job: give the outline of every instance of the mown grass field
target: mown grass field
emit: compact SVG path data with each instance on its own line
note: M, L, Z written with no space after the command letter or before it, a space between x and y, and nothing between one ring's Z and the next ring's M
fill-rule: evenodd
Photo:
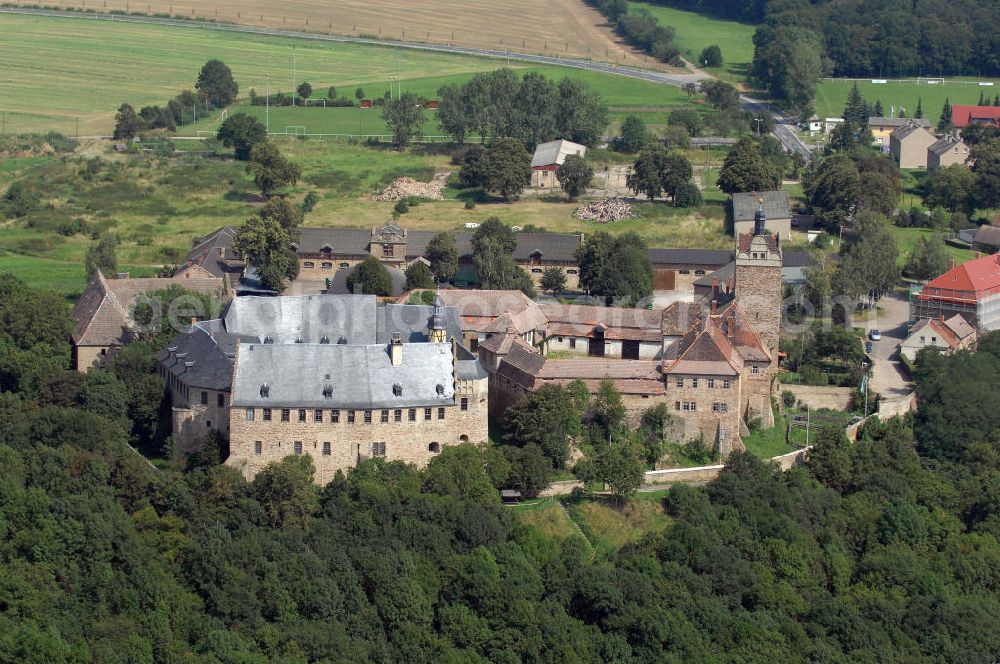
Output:
M628 6L648 10L661 25L673 27L676 31L675 42L683 57L693 64L718 77L729 80L741 80L745 77L753 57L754 47L752 41L756 26L706 16L696 13L643 2L630 2ZM704 48L714 44L721 48L723 56L723 66L718 68L704 68L699 61L700 53Z
M402 73L402 89L433 97L443 83L467 81L475 72L490 71L506 64L499 60L354 44L328 43L197 29L43 17L0 15L0 69L3 73L4 90L0 102L6 133L38 132L53 129L72 136L78 129L82 135L110 132L116 107L127 101L137 107L163 103L183 89L192 89L199 70L207 59L218 58L230 65L245 97L252 87L263 93L268 73L271 93L292 89L292 45L296 46L296 81L309 81L321 97L332 84L345 96L353 97L355 89L361 86L369 97L381 96L389 87L388 77ZM611 106L660 106L679 103L684 94L672 88L610 75L553 66L529 67L512 61L513 69L538 71L557 79L568 75L588 81Z
M869 79L857 81L863 98L872 104L879 100L886 115L891 114L892 106L896 109L895 116L900 116L899 108L903 107L907 116L912 117L920 100L923 116L936 125L946 98L953 104L977 104L981 90L990 100L991 105L995 95L1000 94L1000 79L983 79L983 82L993 82L993 86L979 87L980 79L962 78L947 78L944 84L917 83L915 79L899 80L890 80L885 84L874 84ZM818 84L815 105L818 117L840 117L854 81L845 79L824 79Z

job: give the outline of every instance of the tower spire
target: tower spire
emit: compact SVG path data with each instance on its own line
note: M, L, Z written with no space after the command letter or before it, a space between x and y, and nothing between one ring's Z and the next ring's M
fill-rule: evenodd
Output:
M766 234L766 219L763 207L764 198L762 196L758 198L758 209L755 214L754 235L762 235Z
M429 337L432 342L441 343L445 341L447 336L445 323L444 319L445 315L443 301L440 295L440 284L436 283L435 301L432 312L429 328Z

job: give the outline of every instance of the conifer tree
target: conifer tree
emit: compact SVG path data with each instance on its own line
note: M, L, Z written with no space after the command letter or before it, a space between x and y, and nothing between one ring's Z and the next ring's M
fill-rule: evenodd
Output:
M944 131L952 125L952 110L949 99L946 98L937 126L937 131Z
M923 114L922 107L921 98L918 98L917 106L913 117L919 119L923 118Z

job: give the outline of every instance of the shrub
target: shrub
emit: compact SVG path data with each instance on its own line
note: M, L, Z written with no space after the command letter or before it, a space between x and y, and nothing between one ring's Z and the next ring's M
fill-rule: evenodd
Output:
M786 408L790 408L794 406L796 400L795 396L793 392L789 390L784 390L782 393L782 403Z
M464 209L468 210L472 210L476 208L476 205L475 201L471 200L467 200L464 205Z
M401 199L396 202L394 207L394 211L400 214L403 214L409 211L410 207L409 199Z
M678 188L674 196L674 203L676 207L689 208L700 207L703 203L703 198L701 192L693 181L687 181Z
M303 215L313 210L319 201L319 197L316 192L310 190L306 195L301 205L301 211Z

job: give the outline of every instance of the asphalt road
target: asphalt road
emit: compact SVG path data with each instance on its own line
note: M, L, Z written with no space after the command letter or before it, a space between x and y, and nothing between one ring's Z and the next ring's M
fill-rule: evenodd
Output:
M901 365L899 352L900 346L906 335L909 317L909 306L906 297L893 293L883 297L879 302L877 315L866 323L866 330L877 329L881 332L881 339L873 342L873 369L871 381L872 389L887 398L904 396L912 390L906 378Z
M621 66L589 60L487 49L406 41L395 41L248 26L225 23L215 23L146 16L132 16L14 7L1 7L0 13L51 16L86 20L165 25L212 30L298 38L329 42L347 42L485 57L509 61L514 60L539 64L570 67L679 87L688 83L711 78L702 74L675 74ZM775 129L773 133L787 150L798 152L809 162L813 156L794 131L794 123L776 108L771 105L749 97L741 96L741 105L745 110L769 112L775 119Z

